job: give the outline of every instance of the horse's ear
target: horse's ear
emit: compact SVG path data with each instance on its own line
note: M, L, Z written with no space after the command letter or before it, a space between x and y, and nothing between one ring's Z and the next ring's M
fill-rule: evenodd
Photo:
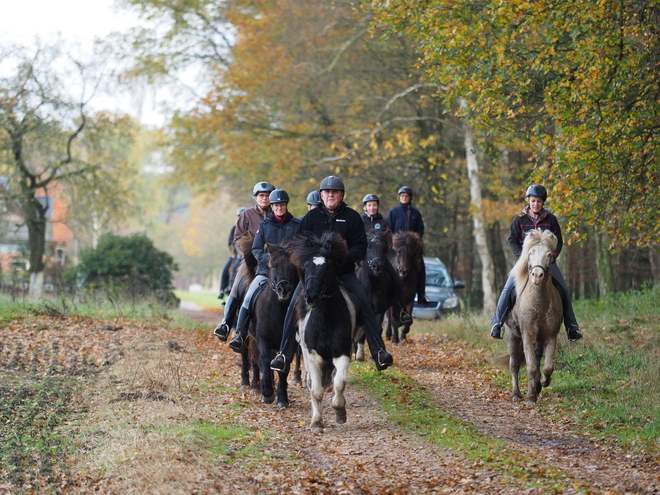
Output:
M264 251L267 252L269 252L269 244L267 243L265 243L264 247Z
M325 245L325 248L329 251L333 250L332 249L332 244L331 240L328 240Z
M309 248L313 247L313 243L312 243L311 239L307 238L305 241L305 246Z

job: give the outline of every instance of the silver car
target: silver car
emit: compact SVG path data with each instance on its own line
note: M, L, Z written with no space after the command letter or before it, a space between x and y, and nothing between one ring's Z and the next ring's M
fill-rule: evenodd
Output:
M452 313L458 313L460 310L460 301L454 289L466 288L464 282L458 280L453 281L444 263L438 257L424 257L426 268L426 298L435 304L424 306L419 305L416 297L413 309L413 317L420 319L434 319Z

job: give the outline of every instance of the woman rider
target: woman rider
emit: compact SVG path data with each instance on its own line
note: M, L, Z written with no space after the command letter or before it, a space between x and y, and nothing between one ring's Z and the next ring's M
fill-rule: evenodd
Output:
M266 244L279 245L293 237L298 231L300 220L288 212L289 195L283 189L275 189L269 196L271 211L260 224L256 232L251 251L258 263L255 276L245 296L239 312L234 338L228 344L230 348L236 352L240 352L243 347L250 317L250 303L255 293L259 287L267 282L269 271L269 254L264 248Z
M551 273L553 281L560 294L564 310L564 322L569 341L577 341L583 337L577 323L566 284L558 266L555 262L561 251L563 243L560 226L555 216L543 207L547 197L547 191L545 187L536 184L528 187L526 194L528 205L512 220L508 242L516 259L520 257L525 236L527 232L534 229L549 230L556 236L558 241L556 250L552 255ZM515 277L510 274L499 298L496 313L490 323L494 325L491 330L491 338L502 339L501 330L509 310L510 299L515 289Z

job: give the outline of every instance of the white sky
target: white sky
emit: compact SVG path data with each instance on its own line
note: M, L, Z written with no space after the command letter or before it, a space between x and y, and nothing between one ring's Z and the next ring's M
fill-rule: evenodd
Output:
M70 43L80 43L84 51L93 44L94 38L103 38L112 32L123 31L140 24L138 17L114 7L114 0L0 0L0 44L15 43L31 47L37 36L44 42L55 41L59 36ZM104 98L97 101L93 108L114 110L118 108L140 119L146 124L158 125L163 123L163 118L158 113L154 95L147 95L147 98L131 98L127 94L122 98ZM135 102L140 99L142 103Z

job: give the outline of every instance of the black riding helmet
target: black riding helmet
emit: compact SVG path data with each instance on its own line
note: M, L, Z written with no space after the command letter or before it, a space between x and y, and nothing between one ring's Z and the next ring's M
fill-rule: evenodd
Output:
M240 207L237 212L237 216L239 216L248 208L242 207Z
M403 193L410 195L412 202L413 197L413 193L411 188L407 186L403 186L398 189L397 195L399 195Z
M533 196L541 198L545 202L547 198L547 191L545 187L541 185L535 184L530 186L529 186L526 192L526 198Z
M377 202L379 204L380 201L378 196L374 194L368 194L364 196L363 201L363 205L367 203L365 202L373 201Z
M326 190L337 190L345 192L345 187L343 181L339 178L335 176L328 176L322 180L321 185L320 183L319 191Z
M270 193L269 200L271 204L284 203L289 203L289 196L287 192L282 189L275 189Z
M307 197L307 204L310 205L315 206L319 206L321 203L321 199L320 194L318 190L313 190L315 191L310 192Z
M260 193L270 193L275 190L274 186L268 182L258 182L253 188L253 196L257 196Z

